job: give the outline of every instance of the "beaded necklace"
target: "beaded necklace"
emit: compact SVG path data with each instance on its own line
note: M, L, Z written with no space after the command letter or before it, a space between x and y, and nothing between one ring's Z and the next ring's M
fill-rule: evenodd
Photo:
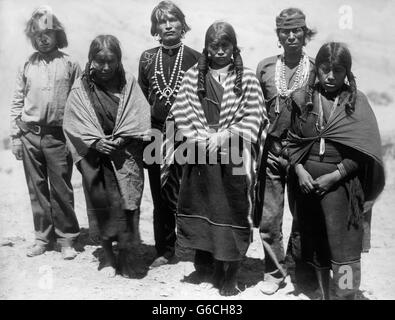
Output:
M293 91L303 86L306 81L308 77L309 69L309 59L307 55L303 52L297 67L294 81L292 86L289 90L286 80L285 69L285 59L283 54L277 60L275 70L275 83L278 93L282 97L289 97Z
M154 82L153 83L153 88L161 101L164 97L166 99L165 106L169 104L170 105L172 104L170 100L171 97L176 95L179 89L184 72L181 68L182 64L184 48L184 44L181 44L178 52L176 58L173 69L171 73L169 81L167 82L164 72L163 67L163 46L160 47L157 54L155 62L155 69L154 74L152 78Z

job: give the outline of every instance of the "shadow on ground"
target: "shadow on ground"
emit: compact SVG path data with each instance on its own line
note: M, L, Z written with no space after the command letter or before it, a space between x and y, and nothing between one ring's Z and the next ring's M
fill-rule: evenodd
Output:
M126 258L130 267L133 271L130 276L131 279L142 279L147 275L150 265L155 258L155 254L156 255L154 246L145 244L140 241L137 243L131 244L126 253ZM92 239L89 234L89 229L85 228L81 228L79 237L77 242L75 246L76 250L82 252L86 246L98 246L92 253L95 258L99 261L98 270L102 269L104 264L104 253L99 239ZM116 258L119 258L119 250L118 246L115 241L113 244L113 248Z

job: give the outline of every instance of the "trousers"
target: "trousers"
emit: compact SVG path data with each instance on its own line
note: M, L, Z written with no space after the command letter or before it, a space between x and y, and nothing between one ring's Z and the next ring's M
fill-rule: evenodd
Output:
M266 160L266 168L263 195L263 208L259 228L261 239L267 243L273 252L282 268L285 270L285 255L283 243L283 236L282 229L284 205L284 193L288 166L288 162L280 156L277 156L268 150ZM280 277L281 276L276 265L265 248L264 247L265 259L265 273Z
M149 180L154 209L153 212L154 237L155 241L155 247L158 256L162 256L169 258L173 256L175 252L176 232L176 224L175 220L176 210L176 205L161 191L160 170L160 165L158 164L147 165L148 169ZM175 193L176 189L172 192Z
M36 244L47 245L53 240L63 247L71 246L79 235L79 226L74 209L74 203L73 190L71 182L72 170L72 158L66 146L65 139L63 132L60 129L59 132L50 134L41 135L37 135L30 132L24 133L21 137L23 149L23 163L27 185L30 197L33 215Z
M259 224L260 238L267 243L274 254L282 269L291 276L291 281L301 287L310 288L316 287L316 278L314 270L311 266L304 262L302 258L300 231L297 216L295 213L295 204L294 193L297 182L294 172L290 170L288 160L284 159L279 151L269 146L264 152L263 163L264 176L263 180L264 184L264 188L260 191L261 201L263 203L262 214ZM284 206L284 197L286 188L287 189L289 209L293 217L291 233L289 238L286 253L283 244L283 235L282 230ZM280 278L283 276L264 246L265 262L265 274L269 274L275 278Z

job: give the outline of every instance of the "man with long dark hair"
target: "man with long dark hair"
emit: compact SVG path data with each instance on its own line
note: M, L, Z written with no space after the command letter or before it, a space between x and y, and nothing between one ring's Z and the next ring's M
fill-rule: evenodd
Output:
M190 28L187 24L183 13L172 1L161 1L153 10L151 16L151 35L156 37L160 43L160 46L144 51L141 56L139 64L139 77L138 81L151 107L151 124L153 129L163 131L166 118L171 107L177 95L184 73L197 62L200 54L182 43L182 38ZM179 167L173 166L173 171L165 190L160 189L160 163L149 163L148 170L150 185L154 208L153 214L155 245L157 257L150 267L156 267L167 263L174 256L176 235L175 230L175 218L179 184Z

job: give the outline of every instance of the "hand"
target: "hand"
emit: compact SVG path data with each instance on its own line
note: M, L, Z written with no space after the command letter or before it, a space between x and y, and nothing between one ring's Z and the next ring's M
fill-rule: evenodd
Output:
M299 182L299 186L303 193L307 194L314 190L313 181L314 183L314 181L310 174L309 174L307 170L305 170L302 164L298 164L295 168L295 171L298 177Z
M126 140L125 139L121 137L118 137L116 138L112 141L114 144L117 150L118 150L122 149L124 145Z
M12 142L12 152L18 161L23 159L23 149L21 140L17 138L14 138Z
M229 139L230 135L230 132L226 130L224 130L224 131L212 133L209 138L208 141L207 149L209 153L216 152L219 147L225 144L225 142Z
M320 196L321 196L328 192L332 186L336 183L341 179L341 175L339 171L340 170L337 170L333 172L328 174L325 174L319 177L313 181L313 185L315 189L315 193Z
M99 152L107 155L111 155L113 153L117 150L116 147L117 147L114 141L108 140L105 138L103 138L99 140L94 144L94 148Z

